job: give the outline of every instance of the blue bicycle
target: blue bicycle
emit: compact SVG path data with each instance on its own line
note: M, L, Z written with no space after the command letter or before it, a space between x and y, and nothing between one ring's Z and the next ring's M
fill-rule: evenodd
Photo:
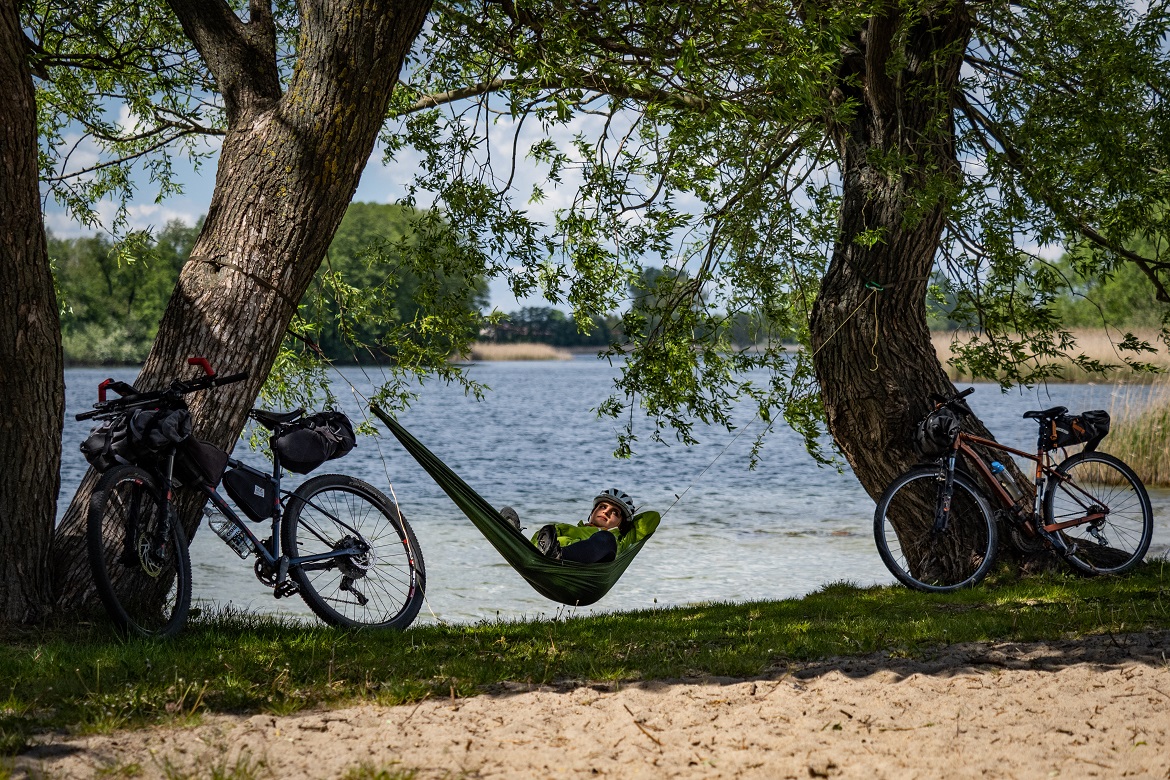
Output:
M96 591L119 630L134 635L168 637L180 632L189 616L192 578L187 536L173 505L176 487L197 489L208 502L209 526L241 557L253 557L255 574L277 599L298 594L318 617L334 626L404 629L416 618L425 594L425 568L416 537L394 502L367 482L342 474L315 475L291 492L283 490L280 438L308 430L303 409L283 413L252 409L248 416L271 432L274 460L270 474L233 459L221 450L191 437L185 395L245 379L245 373L220 378L201 357L188 362L203 366L206 376L187 381L175 380L162 392L140 392L128 384L106 379L99 387L99 403L76 418L107 421L91 435L91 463L105 470L90 498L87 520L87 545ZM266 523L272 533L262 540L215 489L220 482L251 522ZM107 401L110 388L121 396Z

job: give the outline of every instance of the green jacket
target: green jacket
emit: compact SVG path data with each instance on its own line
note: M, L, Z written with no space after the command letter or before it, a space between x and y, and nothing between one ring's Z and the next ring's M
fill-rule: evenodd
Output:
M659 522L660 518L656 512L643 512L634 517L628 531L622 536L618 528L611 529L601 529L582 521L575 525L560 523L555 524L558 536L558 543L563 547L589 538L594 534L602 530L606 530L618 537L618 554L654 532ZM532 536L531 541L535 546L539 532Z

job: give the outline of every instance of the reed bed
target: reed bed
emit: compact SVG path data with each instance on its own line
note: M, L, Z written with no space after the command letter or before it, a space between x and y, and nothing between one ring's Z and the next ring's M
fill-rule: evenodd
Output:
M570 360L573 356L569 351L557 348L551 345L539 343L495 343L477 342L470 347L470 353L462 358L474 361L527 361Z
M1121 394L1116 395L1109 411L1112 420L1110 433L1101 446L1102 449L1120 458L1132 467L1146 486L1170 486L1170 381L1163 377L1146 393L1139 394L1140 400Z
M1119 367L1103 375L1090 373L1068 360L1045 360L1045 364L1053 364L1059 367L1059 375L1049 378L1050 382L1122 381L1132 383L1147 383L1159 381L1160 374L1134 371L1125 366L1121 352L1116 348L1114 339L1102 330L1073 330L1078 352L1091 359ZM958 370L947 362L952 356L951 348L954 343L961 343L966 339L963 332L934 332L931 337L937 354L952 381L972 381L973 377L967 372ZM1160 341L1156 330L1135 330L1134 335L1158 348L1158 352L1139 355L1128 353L1129 357L1153 364L1164 371L1170 371L1170 353Z

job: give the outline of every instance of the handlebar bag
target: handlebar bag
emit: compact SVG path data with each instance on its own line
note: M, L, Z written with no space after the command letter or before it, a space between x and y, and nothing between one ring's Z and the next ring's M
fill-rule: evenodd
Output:
M328 460L339 458L349 453L357 443L351 422L343 413L336 411L325 411L304 417L296 422L283 426L272 439L273 451L279 455L281 465L290 471L300 474L308 474Z
M917 424L914 440L915 449L920 458L931 460L939 458L950 450L960 430L959 416L949 408L945 407L933 411Z
M108 420L104 421L92 429L89 435L80 445L80 450L90 466L102 474L117 465L127 465L132 463L133 454L129 444L130 430L128 422L128 415L123 414Z
M1093 451L1110 430L1110 416L1105 410L1090 410L1077 415L1062 414L1053 419L1046 449L1053 449L1066 447L1086 442L1085 451Z
M140 409L121 414L95 427L80 448L87 461L100 473L120 464L142 464L151 462L168 447L185 441L191 434L191 421L189 412L185 409Z

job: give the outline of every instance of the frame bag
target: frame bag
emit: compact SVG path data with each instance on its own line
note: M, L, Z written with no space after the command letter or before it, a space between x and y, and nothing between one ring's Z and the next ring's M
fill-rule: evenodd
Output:
M176 464L181 474L189 481L202 482L214 487L218 485L224 473L229 456L225 451L208 442L189 437L179 448Z
M274 513L276 494L276 486L271 477L240 468L233 468L224 472L222 479L223 486L228 494L250 519L257 522L271 518Z
M308 474L326 461L344 456L354 448L356 440L352 425L343 413L336 411L326 411L308 416L281 428L272 441L273 450L279 455L281 465L290 471L300 474Z

